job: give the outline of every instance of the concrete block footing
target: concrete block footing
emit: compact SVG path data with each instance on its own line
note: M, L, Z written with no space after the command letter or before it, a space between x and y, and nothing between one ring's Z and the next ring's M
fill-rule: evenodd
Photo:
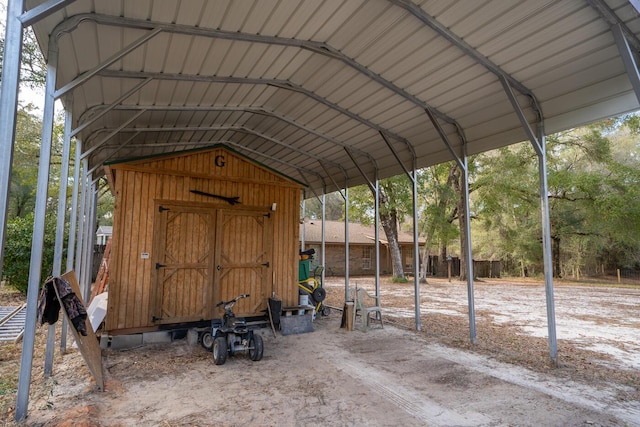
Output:
M172 343L172 336L170 331L158 331L156 332L147 332L142 334L142 344L168 343Z

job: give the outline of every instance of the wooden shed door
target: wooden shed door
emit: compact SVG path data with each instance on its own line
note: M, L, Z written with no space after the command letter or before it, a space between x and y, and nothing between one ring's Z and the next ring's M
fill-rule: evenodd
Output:
M157 323L177 323L210 319L213 312L212 296L213 258L212 252L215 228L215 211L191 206L167 205L158 205L156 223L158 232L154 246L156 277L156 307L153 321Z
M266 308L266 299L271 289L272 263L272 224L269 212L224 210L219 213L217 220L217 234L215 259L216 271L215 301L228 300L245 293L250 294L249 298L241 300L234 308L234 312L238 315L247 315L256 314Z

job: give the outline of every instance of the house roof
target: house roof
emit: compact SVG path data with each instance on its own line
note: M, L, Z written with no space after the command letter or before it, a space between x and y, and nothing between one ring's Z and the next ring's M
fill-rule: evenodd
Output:
M22 19L26 24L35 19L34 31L45 56L58 52L56 95L73 114L72 132L81 139L83 153L97 176L104 161L177 151L222 142L269 166L305 183L318 194L399 174L408 168L429 166L463 156L464 148L470 155L528 139L508 94L512 93L533 130L543 122L547 134L638 109L638 105L615 35L620 35L635 52L639 49L640 19L633 2L622 0L485 0L481 1L373 0L271 0L239 1L217 0L64 1L26 0L28 9L47 4L53 9L40 20L29 10Z
M99 226L96 232L96 235L100 235L111 236L112 234L112 226L107 226L101 225L103 226Z
M373 244L375 241L375 226L368 226L357 223L349 222L349 240L350 244ZM304 225L300 224L300 236L304 236L306 244L319 244L322 240L322 220L305 220ZM344 222L332 221L325 221L325 242L331 244L345 244L345 226ZM400 244L409 244L413 245L413 234L402 231L398 231L398 239ZM379 233L379 239L382 244L388 244L386 236L381 226ZM420 245L424 245L424 240L419 240Z

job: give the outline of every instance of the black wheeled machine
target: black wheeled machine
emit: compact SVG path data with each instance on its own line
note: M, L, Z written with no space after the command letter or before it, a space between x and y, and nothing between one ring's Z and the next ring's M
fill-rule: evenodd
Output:
M316 266L313 271L313 277L311 277L310 270L310 264L316 251L312 248L308 250L299 252L300 257L299 266L299 280L298 285L299 291L299 295L308 295L309 304L313 306L316 314L320 314L326 316L330 314L330 309L323 302L326 297L326 290L323 288L322 279L323 266Z
M212 350L215 365L221 365L225 363L228 356L233 356L239 353L246 353L252 361L258 361L262 359L264 347L262 337L249 328L245 318L236 317L232 309L236 302L241 299L249 297L249 294L242 294L229 301L222 301L215 306L223 306L225 311L222 319L216 319L212 320L211 332L207 331L200 336L200 340L203 347L208 350Z

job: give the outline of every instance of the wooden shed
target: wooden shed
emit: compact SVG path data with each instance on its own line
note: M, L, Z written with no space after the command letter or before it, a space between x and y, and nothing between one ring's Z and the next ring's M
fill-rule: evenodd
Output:
M254 161L224 145L214 145L207 148L109 163L106 172L115 200L108 311L106 319L106 330L113 334L150 331L178 324L203 321L221 317L222 310L215 305L245 292L251 297L241 300L233 310L240 316L264 316L269 297L274 293L286 304L297 304L297 289L299 226L299 209L302 184Z

